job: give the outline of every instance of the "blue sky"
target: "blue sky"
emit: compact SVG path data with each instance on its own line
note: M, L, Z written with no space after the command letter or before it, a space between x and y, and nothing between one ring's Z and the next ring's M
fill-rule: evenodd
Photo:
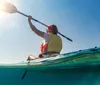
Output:
M97 46L99 47L100 45L100 37L99 39L100 33L100 23L99 25L100 19L100 4L99 6L100 1L98 0L9 0L10 2L16 6L18 10L22 12L32 16L34 18L43 22L48 25L52 24L56 24L58 26L59 32L60 32L68 37L70 37L75 42L70 42L64 38L62 36L63 42L63 48L62 53L66 53L79 50L90 48ZM16 14L11 14L0 12L0 62L15 62L24 61L30 53L36 56L39 52L39 46L42 42L42 39L39 37L34 33L33 33L28 24L27 19L27 18L19 14L15 13ZM42 31L45 31L45 27L33 21L33 23L36 27ZM5 0L0 0L0 4L3 1Z

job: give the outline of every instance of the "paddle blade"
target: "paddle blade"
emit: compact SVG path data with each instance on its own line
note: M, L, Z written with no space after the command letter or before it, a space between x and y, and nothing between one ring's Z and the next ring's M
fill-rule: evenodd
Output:
M13 13L17 12L17 8L12 4L8 2L4 2L1 9L0 10L8 13Z

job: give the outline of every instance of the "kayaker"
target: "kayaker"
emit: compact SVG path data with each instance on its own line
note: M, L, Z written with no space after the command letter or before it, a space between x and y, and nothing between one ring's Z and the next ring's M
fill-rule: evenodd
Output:
M55 25L49 25L47 30L45 31L47 32L43 32L39 30L33 25L31 21L32 17L33 16L29 16L28 18L28 22L30 27L34 33L36 33L39 37L43 38L44 41L43 42L40 47L40 54L36 57L32 55L29 55L27 60L32 60L38 58L43 58L44 56L42 55L47 54L60 54L60 53L62 49L62 41L61 37L57 35L58 31L57 26Z

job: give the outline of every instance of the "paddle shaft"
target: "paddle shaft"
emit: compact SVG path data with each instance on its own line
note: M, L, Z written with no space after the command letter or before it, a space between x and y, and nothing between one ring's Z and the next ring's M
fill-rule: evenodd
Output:
M31 19L33 20L47 27L49 26L33 18ZM29 16L19 11L16 12L24 16L28 17Z
M28 71L29 70L25 70L25 71L21 79L22 81L26 75ZM30 62L31 61L28 61L28 65Z
M58 32L58 34L59 34L68 40L72 42L73 42L73 40L69 38L62 34L63 33ZM31 19L33 20L47 27L49 26L33 18ZM26 17L27 17L29 16L19 11L16 12Z
M27 70L26 70L23 75L21 79L25 79L24 78L27 72Z

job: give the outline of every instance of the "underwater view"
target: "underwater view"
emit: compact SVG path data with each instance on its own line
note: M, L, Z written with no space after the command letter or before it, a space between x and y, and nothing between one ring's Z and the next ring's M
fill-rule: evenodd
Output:
M37 85L52 85L50 84L55 85L55 84L60 85L99 85L100 83L100 66L91 67L87 66L88 67L84 66L86 67L77 67L65 69L56 69L52 68L52 69L39 70L31 69L33 68L28 69L27 73L23 79L22 78L23 75L26 69L18 68L8 68L10 67L4 68L0 68L0 84L3 85L9 85L7 84L12 85L34 85L32 84Z

